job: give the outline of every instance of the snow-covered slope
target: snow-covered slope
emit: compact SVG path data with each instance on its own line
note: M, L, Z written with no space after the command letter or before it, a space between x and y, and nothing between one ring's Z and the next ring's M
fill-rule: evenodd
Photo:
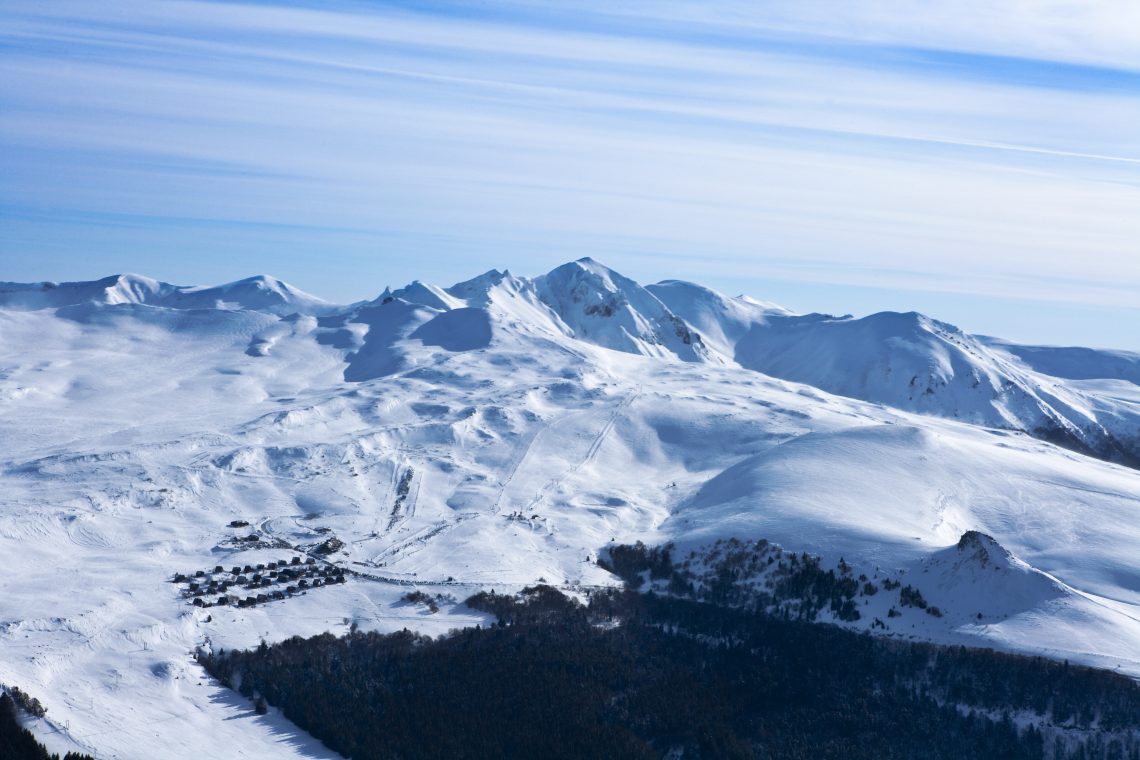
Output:
M674 356L687 361L715 361L716 357L682 319L675 315L654 294L632 281L588 257L559 267L535 280L538 295L558 315L574 337L603 347L649 356Z
M946 613L940 618L909 610L878 633L995 646L1110 666L1140 676L1140 472L1076 453L1021 433L970 424L968 416L932 406L933 416L839 395L722 361L717 345L747 346L771 325L800 336L787 347L805 353L817 338L826 347L817 358L865 393L862 364L810 319L733 298L718 322L715 298L682 283L642 288L593 262L576 262L535 280L495 271L446 289L422 285L387 291L374 301L316 315L237 305L224 297L189 309L94 296L0 309L0 556L11 558L0 578L0 682L17 684L45 702L54 725L39 731L56 748L78 747L121 756L312 756L320 751L273 716L260 717L207 680L188 657L194 646L249 646L299 633L414 627L437 633L485 619L458 604L435 614L399 601L413 585L460 599L483 587L513 588L542 579L571 588L616 582L593 561L612 542L674 543L693 550L726 537L762 538L912 584ZM345 584L251 607L192 607L172 574L289 559L333 537L344 543L328 560L355 573ZM996 352L930 320L905 315L842 327L897 375L921 366L950 386L973 370L987 383ZM707 345L683 313L703 303ZM974 397L937 389L964 409ZM1044 377L1010 359L996 366ZM866 608L889 603L881 591Z
M1092 380L1096 379L1119 380L1140 385L1140 354L1121 350L1109 350L1078 347L1036 346L1022 345L995 338L979 336L979 340L994 349L1015 356L1027 367L1034 371L1054 377L1075 380Z
M1020 430L1103 457L1140 465L1140 406L1108 399L1055 378L1042 375L952 326L916 313L883 312L858 319L814 315L777 317L755 325L735 346L734 358L742 366L786 379L807 383L834 393L923 413L955 418L976 424Z
M265 311L283 316L296 313L307 314L321 314L335 311L336 307L275 278L263 275L259 275L219 286L207 287L177 288L158 299L146 301L153 305L179 309L200 309L204 308L241 309Z
M705 344L715 349L723 356L732 357L737 343L757 324L767 324L770 317L791 315L790 311L776 304L761 302L745 296L727 297L714 290L692 283L676 280L668 280L646 286L647 290L653 294L675 314L681 317L699 333Z
M702 335L705 344L744 367L788 380L806 383L830 392L916 412L964 420L976 424L1022 431L1103 458L1140 467L1140 357L1129 352L1022 346L992 338L977 337L918 313L884 312L857 319L819 314L796 315L781 307L741 297L731 298L692 283L666 281L647 288Z

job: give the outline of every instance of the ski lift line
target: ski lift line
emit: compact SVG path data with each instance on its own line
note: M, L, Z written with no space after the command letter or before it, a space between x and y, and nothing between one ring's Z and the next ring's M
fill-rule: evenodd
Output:
M545 498L545 494L562 483L565 479L593 461L604 442L614 428L618 417L622 411L630 407L633 403L642 393L643 386L639 385L614 407L607 421L596 435L582 460L573 465L559 476L552 479L537 492L535 496L527 505L526 510L530 511L534 508Z

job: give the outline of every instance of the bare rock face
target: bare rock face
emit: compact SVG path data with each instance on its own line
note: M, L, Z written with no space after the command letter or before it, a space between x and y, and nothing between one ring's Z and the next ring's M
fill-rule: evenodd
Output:
M973 562L984 568L992 564L996 567L1009 567L1014 557L990 535L975 530L965 531L956 545L963 560Z

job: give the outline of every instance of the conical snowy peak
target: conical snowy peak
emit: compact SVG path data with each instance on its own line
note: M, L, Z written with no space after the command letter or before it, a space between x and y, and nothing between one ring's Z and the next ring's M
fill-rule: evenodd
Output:
M989 535L971 530L962 535L957 544L935 553L921 564L921 573L911 580L930 598L948 600L953 608L942 610L951 617L973 622L992 623L994 618L1006 618L1069 593L1062 584L1016 557Z
M411 304L416 304L443 311L449 310L463 306L461 301L453 297L441 288L416 280L406 286L394 291L386 290L381 298L381 302L388 298L399 299Z
M1015 560L1012 554L998 543L992 536L975 530L969 530L963 534L956 545L959 561L970 563L983 568L991 566L1000 569L1007 569L1013 565Z
M471 279L457 283L446 289L451 296L464 300L469 303L473 301L486 302L491 298L491 291L499 287L515 290L519 290L523 285L522 281L514 277L507 271L500 271L493 269Z
M534 280L538 295L559 317L574 337L612 349L651 356L675 356L687 361L708 361L715 358L695 331L653 294L634 281L589 258L584 258L561 266Z
M485 310L492 324L508 330L516 335L543 339L572 337L569 330L554 311L540 297L534 280L518 277L507 271L491 270L470 280L458 283L446 289L449 295L460 300L469 308Z

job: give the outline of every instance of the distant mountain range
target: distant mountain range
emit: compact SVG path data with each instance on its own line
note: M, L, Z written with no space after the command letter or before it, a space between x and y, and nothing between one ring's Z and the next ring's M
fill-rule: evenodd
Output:
M0 554L9 558L0 579L0 680L40 697L56 722L34 728L53 751L170 757L170 746L192 747L196 756L322 757L281 719L227 720L244 714L221 687L203 679L186 654L198 646L239 647L360 627L438 633L491 620L460 602L475 592L546 582L572 592L620 582L598 561L616 544L674 545L694 583L723 584L727 541L765 542L865 577L879 590L855 594L840 618L824 607L818 620L876 634L1037 653L1140 674L1140 355L1123 351L1024 346L968 333L918 313L881 313L859 318L808 314L674 280L643 286L589 258L531 278L493 270L447 288L415 282L357 304L333 305L264 275L216 287L177 286L130 274L73 283L0 284ZM286 595L266 577L243 583L241 605L218 585L294 558L339 570L341 582ZM773 568L756 563L733 581L763 590ZM193 736L157 736L158 726L197 726ZM403 600L411 588L424 592L438 611ZM936 608L937 616L900 599L902 590Z
M997 339L970 335L949 324L915 313L882 312L861 318L795 314L779 306L743 297L729 297L697 284L674 280L643 286L586 257L531 280L495 270L445 289L416 282L364 303L346 306L333 305L267 275L213 287L181 287L136 275L118 275L91 282L55 283L0 283L0 309L38 309L97 304L135 304L179 310L224 309L321 316L325 325L369 325L345 378L360 381L397 371L396 341L409 336L453 351L490 346L493 333L512 330L572 339L627 353L746 368L837 394L915 412L1029 434L1104 459L1140 467L1140 419L1136 395L1109 381L1140 385L1140 354L1121 351L1019 345Z

